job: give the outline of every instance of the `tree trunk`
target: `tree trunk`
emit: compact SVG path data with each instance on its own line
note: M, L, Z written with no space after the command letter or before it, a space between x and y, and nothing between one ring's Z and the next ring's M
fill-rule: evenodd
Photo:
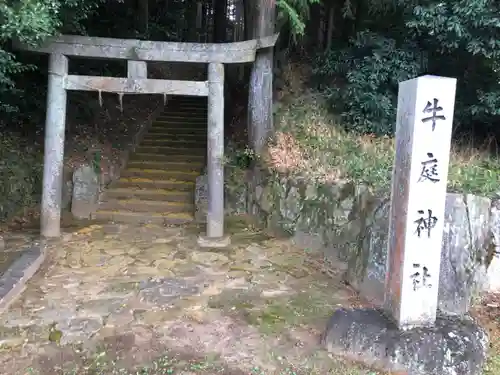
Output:
M326 45L326 49L329 50L331 49L333 37L333 33L335 26L334 27L335 17L335 10L333 2L329 7L328 12L328 22L327 26Z
M209 13L210 7L205 0L204 2L203 0L202 5L201 25L200 28L201 42L206 43L210 42L209 33Z
M307 49L316 49L318 41L317 36L316 38L318 27L319 21L321 17L321 4L314 3L316 4L311 5L310 12L310 19L306 26L305 34L307 38Z
M249 136L249 140L252 148L258 155L262 152L273 129L273 120L272 116L273 100L273 48L259 49L256 54L256 59L253 66L250 80L249 99L249 114L248 118ZM257 39L268 36L273 35L275 31L275 0L257 0L254 9L255 13L253 33L253 38Z
M228 0L215 0L214 9L214 43L223 43L226 41L227 33L226 29L227 23L227 10Z
M253 37L253 10L254 12L253 0L243 0L244 8L244 25L245 23L244 30L245 40L251 40Z
M322 3L321 5L319 15L320 15L317 24L318 24L317 35L317 44L319 52L324 50L324 38L325 34L324 21L325 23L324 10Z
M187 39L184 41L191 42L197 42L197 26L196 28L197 20L197 2L193 0L185 2L186 10L186 18L185 23L186 29L185 34Z
M139 24L139 32L144 35L146 35L148 31L149 15L149 0L139 0L139 18L138 16Z

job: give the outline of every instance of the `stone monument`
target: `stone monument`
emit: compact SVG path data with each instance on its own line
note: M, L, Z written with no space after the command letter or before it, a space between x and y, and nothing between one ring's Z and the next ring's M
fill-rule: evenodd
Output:
M76 169L73 174L73 191L71 205L71 211L74 217L78 219L89 219L93 213L98 209L100 186L99 176L95 171L93 167L89 165L83 165Z
M330 352L363 362L387 371L402 371L410 375L456 375L481 374L485 360L488 340L486 333L468 316L449 316L438 313L438 292L447 180L456 86L456 79L428 75L399 83L396 131L396 152L393 173L384 303L380 308L352 309L341 309L334 312L322 337L322 342Z

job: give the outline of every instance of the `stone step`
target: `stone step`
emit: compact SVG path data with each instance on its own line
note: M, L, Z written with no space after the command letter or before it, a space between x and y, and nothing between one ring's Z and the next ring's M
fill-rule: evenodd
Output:
M167 102L167 107L171 105L177 105L182 104L186 105L207 106L208 102L208 97L199 97L194 99L192 98L186 99L188 100L177 98L170 98Z
M184 127L181 125L177 124L174 126L153 126L147 131L147 136L158 136L158 134L168 134L172 135L173 134L177 135L181 137L187 136L200 137L207 137L207 128L194 128Z
M174 105L171 105L166 108L165 109L161 114L167 114L171 112L184 112L186 111L192 113L208 113L208 109L206 105L188 104L178 104Z
M192 103L207 103L208 99L206 96L173 96L169 98L169 103L172 102Z
M196 155L205 155L207 151L206 152L206 148L192 148L170 147L159 147L143 146L139 146L136 150L137 153L147 153L151 154L152 153L164 155L183 155L187 156Z
M151 179L158 180L168 180L191 181L195 181L200 174L198 171L176 171L157 169L130 168L129 168L127 168L121 172L121 177L126 178L131 178L135 177Z
M113 185L114 188L132 188L155 189L161 189L183 191L193 191L195 186L195 181L191 180L190 181L170 179L156 179L140 177L120 177Z
M111 199L101 202L99 209L103 211L135 212L159 214L180 213L190 213L194 211L194 202L186 202L166 201L162 200L158 201L135 199L130 198L128 199Z
M93 219L103 221L107 221L130 224L142 224L171 225L177 225L186 224L194 220L194 216L189 213L180 213L158 214L137 212L115 211L98 210L95 214L92 215Z
M182 109L186 108L201 112L207 112L208 110L208 106L206 102L204 103L189 103L185 102L183 103L168 103L165 109L162 113L167 113L173 111L179 111L177 110Z
M160 129L152 129L145 135L143 139L172 139L172 138L184 140L198 141L203 139L207 139L207 129L203 129L203 131L184 129L170 129L168 128Z
M114 187L107 190L104 195L106 200L111 199L118 199L122 200L130 199L134 199L150 201L160 201L179 202L194 203L194 191L181 191L177 190L140 188L137 187L133 188L116 188Z
M193 134L201 136L206 136L208 127L207 125L199 126L198 125L194 126L189 124L179 124L163 124L162 125L154 124L150 127L148 131L148 135L152 134L156 135L158 133L164 133L166 132L178 134L178 135Z
M176 119L165 120L163 121L156 120L152 123L152 127L160 128L173 127L178 128L182 128L207 129L208 120L202 121L193 121L189 119L182 119L178 118Z
M157 119L166 119L179 117L182 118L207 119L208 117L208 112L205 112L197 110L187 108L185 109L173 109L169 111L166 111L158 115Z
M196 128L193 132L188 129L179 129L173 130L166 128L156 128L155 131L146 133L143 138L143 140L169 139L173 139L181 141L190 142L196 142L207 138L207 129L203 129L203 131L198 131Z
M189 108L184 110L178 109L173 110L165 112L161 114L156 118L160 121L163 118L178 117L203 118L207 120L208 116L206 111L201 111L190 109Z
M167 104L167 108L172 105L189 105L198 106L202 107L203 106L207 107L208 103L208 98L204 97L206 98L201 99L189 100L180 100L172 99L168 100Z
M179 140L174 138L170 138L164 137L166 138L153 137L155 138L147 138L142 140L141 145L145 147L184 147L188 149L197 148L202 148L206 149L207 145L206 139L194 140L189 141L183 140Z
M127 165L128 168L157 169L173 171L191 171L201 173L201 172L205 163L199 162L188 161L184 162L179 162L143 160L130 160Z
M169 127L184 128L205 129L207 128L208 120L200 121L192 121L189 119L185 119L175 118L177 119L163 120L156 120L152 123L152 127L157 127L162 128Z
M207 140L207 134L199 135L189 135L191 134L180 135L173 132L168 133L151 133L145 136L141 142L141 144L148 146L147 142L148 143L154 142L155 144L164 141L174 140L180 142L182 145L184 141L189 145L193 143L196 143L206 148Z
M192 113L188 111L185 111L181 113L172 113L161 115L154 120L154 122L166 122L178 120L183 121L202 122L206 122L209 118L205 115L197 115Z
M206 154L202 155L185 154L185 153L174 155L176 154L169 155L165 155L143 152L145 153L139 152L135 152L130 157L129 161L148 161L171 162L189 162L204 163L206 158Z
M167 146L157 144L151 145L140 144L136 151L141 153L154 154L158 153L179 154L185 154L189 155L193 153L194 155L203 154L207 153L207 148L206 144L192 143L185 144L181 142Z

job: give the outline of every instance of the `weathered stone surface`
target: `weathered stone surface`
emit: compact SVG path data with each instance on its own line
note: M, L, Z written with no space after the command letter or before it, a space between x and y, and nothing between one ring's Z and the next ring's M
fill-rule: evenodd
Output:
M496 198L491 204L490 217L490 223L491 243L486 249L486 264L488 267L488 290L494 292L500 291L500 199Z
M9 267L0 274L0 313L4 311L19 295L22 291L27 281L34 275L41 265L45 257L45 244L34 243L31 247L23 251L13 262Z
M248 210L247 206L248 186L246 182L247 178L247 172L236 167L226 166L224 171L225 175L225 183L224 187L225 191L224 197L225 203L225 210L226 214L237 215L246 214Z
M376 197L366 186L355 186L350 182L325 183L272 173L256 169L248 177L248 213L259 217L272 231L291 235L295 244L308 250L322 251L328 259L348 263L347 281L375 303L381 304L384 297L388 226L390 201L387 194ZM500 258L495 253L500 245L500 209L488 199L469 195L465 196L449 193L448 197L441 269L440 309L449 313L460 314L467 312L473 299L480 291L500 289L500 267ZM464 284L466 289L459 291Z
M61 210L66 210L70 208L72 198L73 190L73 171L69 168L65 166L63 170L63 180L62 193L61 206Z
M89 219L91 215L97 210L100 187L99 177L91 166L87 165L83 165L74 171L73 178L73 192L71 206L71 211L74 217L80 219Z
M490 239L489 234L489 220L491 203L489 199L470 195L448 194L446 198L445 221L442 245L439 295L439 310L449 314L464 314L468 312L474 297L478 295L486 286L486 255L485 250Z
M22 345L26 339L20 329L2 326L0 326L0 349L3 349L15 347Z
M206 222L206 220L208 209L208 177L205 173L196 178L195 189L195 220L199 222Z
M225 236L216 238L212 238L207 236L199 236L197 240L197 243L200 248L204 248L211 249L218 248L220 249L225 248L229 246L231 241L230 236Z
M378 202L371 218L371 225L367 226L363 241L360 246L354 247L349 263L348 276L348 281L364 296L373 303L379 305L383 304L384 296L385 277L387 266L388 232L389 224L390 199L385 199Z
M80 305L77 311L81 315L88 317L105 317L113 313L114 314L121 312L127 308L127 302L125 299L117 298L111 298L109 299L100 299L89 301Z
M44 361L49 374L55 364L46 361L47 350L61 358L75 348L76 358L93 358L94 351L118 354L123 358L133 354L142 363L144 358L159 358L171 350L193 348L202 355L220 355L223 360L232 360L238 368L245 362L244 373L248 375L257 364L264 373L286 373L285 368L304 368L304 363L310 359L310 349L317 342L316 325L334 306L352 305L352 292L341 283L340 275L327 279L308 261L309 255L286 239L275 239L264 236L259 228L241 225L240 236L235 234L229 247L223 251L201 251L196 245L197 234L191 226L171 228L153 225L138 226L125 224L116 229L112 225L96 225L78 230L69 241L56 241L49 243L50 266L28 284L22 295L2 316L2 325L14 329L5 340L8 345L23 344L21 351L0 351L0 368L8 368L17 373ZM320 351L310 364L321 374L325 374L337 364ZM146 265L139 263L145 253L160 255ZM275 357L269 358L270 351L286 358L286 364ZM155 239L164 237L169 242L152 245ZM74 268L65 261L69 256L79 268ZM118 269L130 261L129 257L136 259L134 264ZM25 332L17 338L15 329ZM191 256L195 250L201 253L194 256L198 264ZM73 359L64 356L64 363ZM132 250L124 253L115 249ZM293 332L283 336L281 332ZM20 343L23 336L27 341Z
M245 183L245 175L243 174L235 176L233 171L227 168L225 170L225 183L224 188L225 192L224 197L224 210L227 215L239 215L247 213L248 209L247 204L247 186ZM208 177L206 173L197 177L195 185L195 219L199 222L206 222L208 207ZM233 181L237 178L243 179L241 181Z
M221 265L227 264L229 262L229 258L222 254L214 252L206 251L193 251L190 257L192 261L206 265L216 264Z
M199 292L199 290L196 286L192 285L183 279L177 279L165 278L157 281L151 281L141 282L139 288L140 289L139 296L143 302L167 307L171 306L173 302L184 296L188 296L193 295Z
M389 321L380 310L373 309L338 309L331 317L322 338L322 342L331 353L349 358L386 371L400 371L410 375L480 375L485 364L488 345L488 338L484 330L469 318L447 317L438 317L435 326L431 328L417 328L406 331L398 330L393 322Z
M103 322L102 318L96 317L90 318L77 318L71 319L68 321L60 322L55 326L61 332L60 343L62 345L81 343L85 341L90 337L97 333L103 326Z

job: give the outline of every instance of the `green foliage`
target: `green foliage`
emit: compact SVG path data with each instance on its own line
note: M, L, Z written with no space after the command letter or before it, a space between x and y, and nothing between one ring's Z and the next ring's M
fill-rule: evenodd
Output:
M398 46L397 41L391 38L382 37L374 32L362 31L350 40L348 47L329 51L318 59L316 66L315 73L321 77L321 81L328 83L321 86L328 99L340 113L344 124L348 124L349 128L357 131L381 134L392 133L396 110L397 88L398 82L413 78L423 71L426 60L424 56L414 53L419 50L414 42L404 43ZM344 83L331 85L332 81L342 79Z
M305 23L309 18L310 12L309 14L310 5L320 3L320 0L277 0L276 4L278 9L278 21L282 21L285 20L289 22L291 31L293 35L300 36L304 34L305 27Z
M20 94L20 90L16 88L13 80L15 76L28 71L33 70L34 66L20 63L9 48L10 41L18 41L31 45L37 45L46 38L60 31L66 31L77 32L82 31L80 22L93 12L103 0L20 0L18 1L6 1L0 2L0 18L2 22L0 26L0 112L14 112L17 108L8 97L13 95Z
M37 202L37 199L41 192L42 164L42 156L40 151L41 147L34 145L28 145L22 141L20 137L3 135L0 145L0 222L15 214L24 207L28 207Z
M393 130L391 125L394 121L398 82L424 74L449 76L458 78L457 103L455 113L455 124L470 128L472 123L493 126L500 114L500 65L500 5L492 0L448 0L444 1L430 0L420 4L399 0L369 0L362 3L344 2L343 15L347 24L353 28L352 36L348 43L341 45L317 59L316 74L323 84L322 88L348 125L357 131L391 134ZM334 89L330 87L339 84L340 88Z

